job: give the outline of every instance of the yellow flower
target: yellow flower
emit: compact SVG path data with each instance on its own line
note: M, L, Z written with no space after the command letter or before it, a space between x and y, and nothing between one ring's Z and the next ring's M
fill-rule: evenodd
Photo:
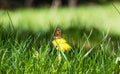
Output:
M69 45L65 39L61 38L55 38L52 42L54 46L55 46L57 50L62 50L64 53L64 51L68 51L71 50L71 46Z

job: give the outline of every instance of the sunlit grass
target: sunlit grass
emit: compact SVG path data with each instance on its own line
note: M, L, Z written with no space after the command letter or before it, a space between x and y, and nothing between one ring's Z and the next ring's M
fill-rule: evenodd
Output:
M16 31L14 32L10 30L12 29L6 30L3 28L1 28L0 31L0 72L1 74L22 73L29 74L34 73L32 74L47 73L56 73L54 74L61 73L74 73L85 74L87 73L92 74L101 73L106 74L117 72L118 74L119 70L119 67L116 68L116 66L118 66L115 62L117 57L120 55L120 52L119 45L116 48L114 44L112 47L112 37L107 37L106 38L107 34L103 34L103 38L101 38L101 40L97 42L97 44L90 46L92 47L87 47L87 43L85 42L89 42L93 34L92 31L88 34L84 32L85 34L80 38L85 41L76 41L78 42L74 45L71 43L74 43L74 40L69 39L67 35L64 35L64 36L72 46L72 50L68 52L60 52L56 50L50 41L52 34L53 31L51 31L50 35L48 32L45 36L45 34L38 33L34 33L30 31L25 32L23 31ZM59 54L61 54L61 60L59 60ZM117 41L118 43L119 44L119 41Z
M61 26L66 29L67 28L68 28L72 25L80 27L85 26L87 28L94 27L98 29L104 31L102 30L107 31L109 29L110 29L110 33L115 34L116 34L120 35L120 30L119 32L120 25L119 25L120 23L119 18L120 20L120 16L111 3L107 5L90 5L86 6L82 5L74 9L68 8L61 8L57 10L49 8L26 9L20 9L12 11L9 11L11 17L15 27L21 27L27 29L31 28L32 30L37 31L41 31L39 30L45 31L49 30L50 26L57 26L55 25ZM0 23L4 24L8 24L10 22L7 13L6 15L6 11L0 11ZM120 8L119 3L115 3L116 6L119 10Z

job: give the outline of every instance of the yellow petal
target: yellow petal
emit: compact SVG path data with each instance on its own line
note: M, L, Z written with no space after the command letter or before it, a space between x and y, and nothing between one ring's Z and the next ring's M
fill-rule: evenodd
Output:
M66 44L66 40L62 38L58 38L52 41L52 42L54 46L55 46L57 50L62 50L64 53L64 51L68 51L72 48L71 47L67 42Z

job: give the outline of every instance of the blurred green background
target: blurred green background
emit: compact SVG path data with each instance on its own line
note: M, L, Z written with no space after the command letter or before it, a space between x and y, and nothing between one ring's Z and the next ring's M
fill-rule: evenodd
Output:
M3 26L10 25L10 19L11 17L12 22L15 28L28 29L30 29L34 31L46 31L46 32L52 27L59 26L64 28L62 29L67 29L70 27L75 27L79 28L84 27L88 29L89 28L95 28L101 31L105 31L105 33L108 29L110 33L120 35L120 30L119 32L120 24L119 26L120 22L119 21L120 15L117 10L119 10L120 5L119 0L115 0L114 2L109 0L85 0L63 0L44 0L46 1L28 0L19 1L11 0L1 0L0 4L1 2L0 9L1 7L0 14L0 24ZM10 17L10 18L9 18L8 14L9 12ZM114 8L116 7L118 9ZM8 13L7 12L8 10Z

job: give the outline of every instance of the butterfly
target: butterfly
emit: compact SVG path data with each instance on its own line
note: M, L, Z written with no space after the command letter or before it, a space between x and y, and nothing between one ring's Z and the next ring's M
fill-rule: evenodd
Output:
M55 38L61 38L62 36L61 30L62 29L58 28L55 30L54 37Z

